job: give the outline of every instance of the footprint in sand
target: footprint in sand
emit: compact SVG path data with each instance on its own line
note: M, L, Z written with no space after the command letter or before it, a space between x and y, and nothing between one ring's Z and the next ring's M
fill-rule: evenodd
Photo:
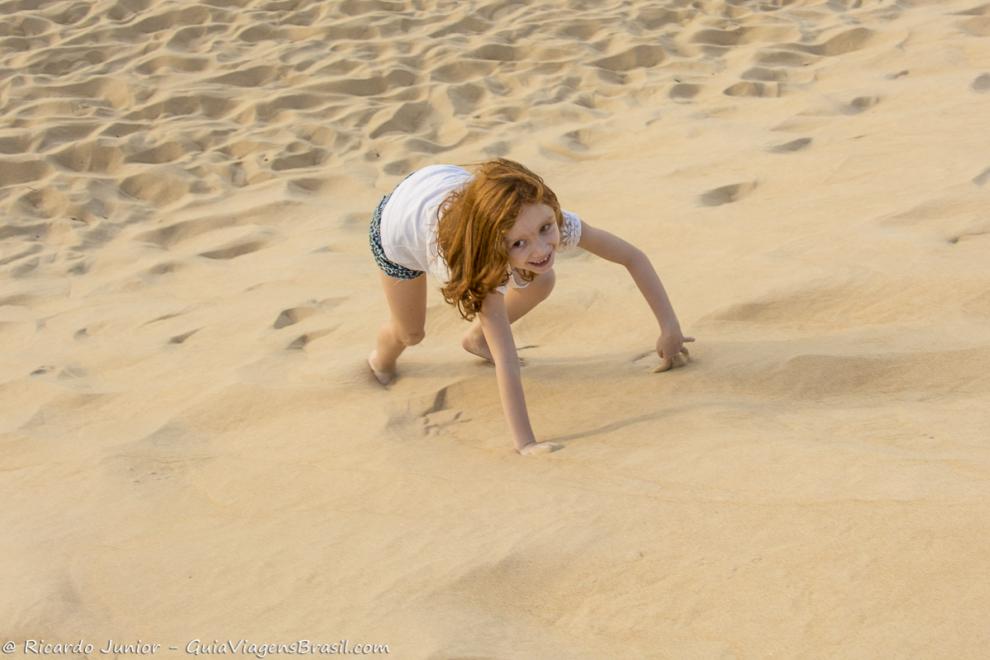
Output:
M285 347L288 350L303 350L313 341L330 334L337 329L337 325L333 327L316 330L305 333L297 337Z
M669 97L674 101L683 103L691 101L702 89L702 86L688 83L678 83L673 86L669 92Z
M864 96L855 98L846 106L842 110L844 114L851 115L859 114L868 110L878 104L880 101L879 97L871 97Z
M187 339L197 332L203 328L197 328L171 337L168 341L169 344L180 344L184 343Z
M979 220L968 222L968 226L958 229L948 238L948 242L953 245L963 242L990 235L990 222Z
M753 181L723 186L708 191L702 194L699 198L700 205L708 206L718 206L735 202L750 194L757 186L757 182Z
M807 137L797 139L781 144L775 145L769 148L769 151L773 153L791 153L805 149L812 144L812 138Z
M463 415L463 411L451 409L445 409L424 415L421 419L424 434L428 436L436 436L446 431L450 431L454 427L470 420Z
M236 241L220 248L201 252L200 256L216 260L227 260L236 258L243 255L252 253L262 249L268 245L269 241L265 239L248 239L246 240Z
M758 98L775 98L782 95L780 83L772 82L759 82L741 81L723 90L723 94L730 96L740 96Z
M282 310L274 322L272 328L278 329L295 324L315 314L317 309L307 306L299 306L301 307L290 308Z

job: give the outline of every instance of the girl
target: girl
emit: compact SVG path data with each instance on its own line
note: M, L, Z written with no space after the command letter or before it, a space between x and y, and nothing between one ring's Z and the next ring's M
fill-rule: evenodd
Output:
M510 325L548 297L556 281L553 269L556 250L579 246L607 260L625 265L654 313L662 330L655 347L662 361L657 372L672 368L675 357L689 356L684 343L695 339L683 335L664 288L645 253L616 236L593 227L560 208L556 195L539 176L514 161L498 159L481 164L474 175L454 165L431 165L412 173L381 201L372 217L369 238L392 317L379 330L376 349L369 355L368 364L377 380L385 386L395 377L396 360L405 348L423 341L427 299L426 270L443 283L442 295L468 321L478 320L463 337L462 348L493 363L506 419L513 434L516 451L525 455L559 449L558 443L536 441L528 416L520 376L520 366Z

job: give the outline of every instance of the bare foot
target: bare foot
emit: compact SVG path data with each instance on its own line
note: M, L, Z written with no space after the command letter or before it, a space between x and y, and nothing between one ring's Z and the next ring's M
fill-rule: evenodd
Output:
M528 444L519 449L515 450L522 455L530 455L546 453L550 453L563 448L563 446L557 443L544 441L546 442L536 442Z
M483 359L490 363L494 364L494 360L486 341L483 335L471 330L462 338L462 346L466 351ZM520 366L524 366L526 363L524 358L520 357L518 358Z
M380 370L375 363L377 356L377 350L373 350L368 357L368 364L373 374L380 384L384 386L389 384L395 377L395 371Z

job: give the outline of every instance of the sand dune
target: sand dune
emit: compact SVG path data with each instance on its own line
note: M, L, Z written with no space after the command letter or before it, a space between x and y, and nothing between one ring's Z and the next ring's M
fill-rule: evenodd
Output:
M191 640L386 642L399 658L877 658L982 658L987 647L990 426L990 5L976 0L664 0L660 2L295 0L4 0L0 7L0 313L0 441L3 447L3 639L56 641L149 639L181 648ZM542 173L568 209L646 250L666 285L686 333L697 337L690 366L655 375L657 324L627 273L584 252L561 253L554 295L515 325L529 410L539 439L561 442L565 450L530 460L512 453L492 369L459 349L465 325L431 286L425 342L404 353L395 385L380 389L363 362L387 309L367 246L367 223L376 201L412 169L431 163L469 163L504 154Z

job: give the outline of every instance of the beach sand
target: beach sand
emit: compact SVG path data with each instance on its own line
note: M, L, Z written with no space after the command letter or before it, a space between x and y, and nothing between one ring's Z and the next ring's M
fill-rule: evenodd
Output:
M990 92L990 4L976 0L834 0L607 2L266 1L4 0L0 38L0 299L1 641L153 641L179 655L192 640L286 643L299 639L387 644L396 658L986 658L990 644ZM466 326L430 281L426 340L402 354L397 382L379 387L364 362L387 311L366 230L373 207L407 172L430 163L473 163L496 155L519 160L542 175L569 210L645 250L662 278L686 334L696 337L689 366L655 375L657 322L626 270L580 250L559 254L554 294L513 327L536 437L564 444L564 450L532 458L514 454L492 367L459 348Z

